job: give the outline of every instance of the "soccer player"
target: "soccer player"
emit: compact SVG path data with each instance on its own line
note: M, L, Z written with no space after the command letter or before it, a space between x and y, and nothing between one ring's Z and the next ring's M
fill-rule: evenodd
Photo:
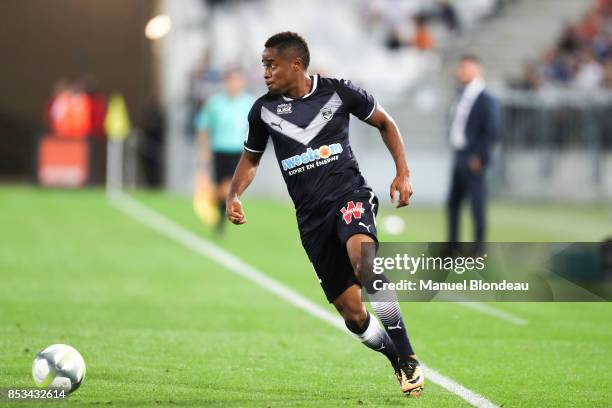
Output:
M393 203L399 193L397 208L408 205L412 191L402 137L394 121L370 94L348 81L307 75L310 58L307 42L297 33L284 32L273 35L266 42L262 57L265 83L269 91L254 103L248 115L249 127L242 155L232 180L226 206L227 218L236 225L247 221L239 198L253 179L269 138L271 138L283 177L295 206L302 243L314 268L328 301L334 305L345 321L347 328L368 347L385 355L392 364L403 392L412 395L420 395L424 382L424 376L409 341L396 296L390 300L374 289L372 276L361 268L361 243L377 243L375 218L379 201L362 176L350 146L348 134L350 114L378 129L396 164L396 175L390 186L390 196ZM367 291L371 305L384 327L380 326L376 318L372 318L362 302L361 287Z

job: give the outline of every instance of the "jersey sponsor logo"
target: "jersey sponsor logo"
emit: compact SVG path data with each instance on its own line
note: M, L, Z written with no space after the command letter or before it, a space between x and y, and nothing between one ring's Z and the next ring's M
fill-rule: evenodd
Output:
M357 202L349 201L345 207L340 210L343 219L346 224L350 224L353 219L360 219L365 210L363 206L362 202Z
M336 156L343 152L342 144L338 143L336 143L329 145L323 145L316 149L308 148L304 153L290 157L281 161L282 167L284 171L287 171L306 164L313 162L320 164L325 164Z
M277 115L285 114L289 114L292 113L292 105L293 104L289 103L278 104L276 111Z
M326 106L321 109L320 110L321 116L322 116L324 120L328 121L332 119L333 115L333 112L331 108Z

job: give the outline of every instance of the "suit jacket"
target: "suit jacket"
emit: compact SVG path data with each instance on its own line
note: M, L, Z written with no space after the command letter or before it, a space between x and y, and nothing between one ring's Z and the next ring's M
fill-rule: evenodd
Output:
M466 158L477 154L481 159L483 166L487 165L491 159L491 155L495 140L497 139L500 127L500 115L498 106L496 102L489 92L485 89L477 98L473 105L468 117L465 128L466 146L461 150L456 153Z

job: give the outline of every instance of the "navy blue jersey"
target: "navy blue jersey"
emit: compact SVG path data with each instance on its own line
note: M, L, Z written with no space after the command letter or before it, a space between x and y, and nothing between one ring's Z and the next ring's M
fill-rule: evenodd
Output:
M244 145L245 150L262 154L271 136L278 162L290 195L294 203L301 229L310 220L327 211L341 198L354 190L367 187L366 183L360 172L349 143L349 115L352 114L361 120L367 120L373 113L376 107L376 102L370 94L348 81L321 77L315 74L312 78L312 90L300 99L293 99L283 95L268 93L256 100L248 115L249 129Z

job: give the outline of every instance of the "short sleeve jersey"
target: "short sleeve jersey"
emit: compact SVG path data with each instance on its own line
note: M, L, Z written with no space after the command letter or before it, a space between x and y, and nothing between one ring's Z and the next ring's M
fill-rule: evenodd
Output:
M320 77L314 74L310 93L301 98L294 100L283 95L268 93L255 101L248 115L249 128L243 148L251 152L262 153L271 137L279 166L298 215L298 221L301 225L308 218L310 213L320 213L335 203L343 196L356 189L367 187L349 143L349 120L351 114L364 121L370 118L376 107L376 102L371 95L349 81Z

